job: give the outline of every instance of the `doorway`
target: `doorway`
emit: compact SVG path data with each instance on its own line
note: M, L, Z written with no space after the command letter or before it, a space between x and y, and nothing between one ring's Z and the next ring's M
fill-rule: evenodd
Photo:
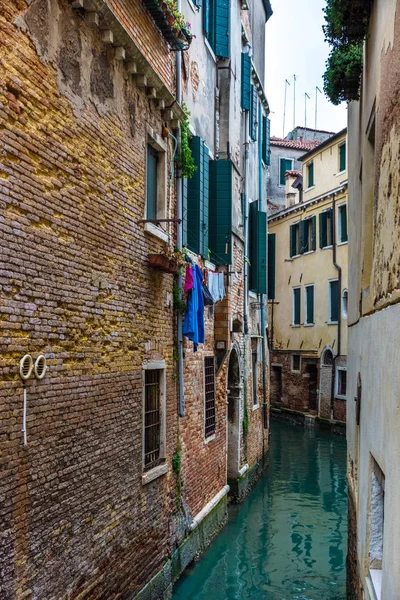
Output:
M227 464L228 478L236 478L239 476L240 464L240 430L241 418L240 420L241 394L242 388L241 384L240 367L238 353L235 347L231 351L229 362L228 371L228 436L227 442L228 446L227 458L228 466Z
M317 393L317 385L318 377L317 366L314 364L308 364L306 370L309 376L308 383L308 394L309 398L308 403L308 410L311 412L317 412L317 400L318 402Z
M272 365L270 375L270 394L271 404L276 405L280 405L282 401L282 366Z

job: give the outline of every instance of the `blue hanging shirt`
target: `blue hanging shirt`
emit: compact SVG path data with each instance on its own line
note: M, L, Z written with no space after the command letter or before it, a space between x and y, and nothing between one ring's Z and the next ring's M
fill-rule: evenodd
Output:
M204 343L204 301L202 285L203 279L203 274L201 268L197 265L193 265L193 287L189 292L187 302L187 309L184 322L183 333L189 339L194 342L194 352L196 352L199 343Z

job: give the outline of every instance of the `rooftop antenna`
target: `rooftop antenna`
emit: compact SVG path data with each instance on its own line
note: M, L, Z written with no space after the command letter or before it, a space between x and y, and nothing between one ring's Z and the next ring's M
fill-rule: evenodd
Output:
M296 76L294 73L293 77L294 81L294 97L293 114L293 130L295 129L296 115Z
M314 138L316 137L317 123L317 113L318 115L317 102L318 92L322 94L322 93L319 87L317 86L316 85L315 92L316 92L315 97L315 125Z
M307 127L307 99L310 99L310 96L306 93L304 94L305 98L305 130Z
M285 138L285 128L286 112L286 108L287 90L287 86L291 84L290 83L287 78L286 80L285 78L285 83L284 102L283 123L283 133L282 138Z

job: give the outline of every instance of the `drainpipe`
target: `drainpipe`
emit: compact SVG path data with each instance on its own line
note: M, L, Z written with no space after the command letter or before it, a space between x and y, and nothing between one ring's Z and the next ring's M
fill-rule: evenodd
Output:
M267 406L267 391L266 368L266 355L265 332L265 309L264 305L265 301L265 294L259 294L259 300L261 308L261 319L262 341L262 357L263 379L263 406L264 428L269 429ZM262 182L262 111L261 104L259 104L259 137L258 135L259 143L259 210L262 210L263 189ZM264 435L263 440L264 442Z
M336 358L340 356L341 350L341 294L342 272L341 266L337 262L336 249L337 245L336 240L336 195L333 193L332 200L332 258L333 264L337 270L338 276L338 313L337 354L333 357L332 366L331 402L331 422L333 419L334 413L335 378L336 372Z
M184 417L185 412L184 403L184 378L183 355L183 315L179 312L177 316L177 330L178 352L178 388L179 406L178 413L180 417ZM182 220L183 216L182 203L182 179L178 170L176 177L176 197L177 207L176 212L178 221L177 224L177 246L180 251L182 250ZM181 51L176 53L176 100L179 105L181 101ZM178 285L180 298L182 295L182 275L179 271L178 278ZM177 132L178 147L180 152L181 144L180 126ZM181 1L177 0L177 9L180 10Z
M249 282L248 278L249 276L248 261L249 251L248 228L248 175L249 153L249 118L248 111L245 111L245 151L244 174L244 195L243 212L244 224L243 231L245 240L244 249L245 258L243 267L244 275L244 334L247 335L249 331L248 318L248 304Z

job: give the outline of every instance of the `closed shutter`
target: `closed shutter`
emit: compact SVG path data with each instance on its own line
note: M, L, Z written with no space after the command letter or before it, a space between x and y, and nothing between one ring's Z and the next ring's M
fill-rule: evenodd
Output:
M293 290L293 324L296 325L300 325L301 314L300 307L301 298L300 296L301 292L301 288L297 288Z
M327 246L327 212L323 212L319 214L319 230L320 248L323 248Z
M339 313L338 314L339 308L339 295L338 280L329 282L330 290L330 309L329 322L337 322Z
M313 216L312 219L312 241L311 248L312 250L316 250L316 216Z
M188 225L187 220L187 211L188 189L188 181L185 177L182 180L182 244L185 248L188 242L187 239L187 229Z
M196 169L192 177L187 182L187 247L195 253L207 256L208 250L209 208L209 170L208 149L203 140L199 136L194 136L191 140L190 145Z
M267 117L263 116L263 129L262 152L262 159L266 165L270 165L270 121Z
M296 255L296 229L298 225L291 225L290 228L290 256L292 257Z
M257 137L257 123L258 101L258 95L257 90L254 85L251 85L251 94L250 117L250 136L253 141L256 141Z
M269 300L275 300L275 288L276 266L276 234L268 234L268 292L267 290Z
M152 146L148 145L147 154L146 177L146 218L150 220L155 220L157 217L157 177L158 155L157 151Z
M286 185L285 171L293 169L292 168L292 161L291 159L287 159L281 158L280 161L280 185Z
M251 260L250 281L250 290L260 294L267 294L267 226L266 213L259 210L257 201L250 204L250 233L251 253L250 262Z
M306 304L307 308L306 313L306 323L309 324L313 324L314 322L314 286L310 286L306 287Z
M230 54L230 0L207 0L210 4L209 35L209 40L212 48L216 56L223 58L229 58Z
M300 254L304 254L303 253L308 251L308 234L309 224L308 226L309 220L305 220L300 222L299 227L300 225Z
M246 54L242 52L241 59L241 106L243 110L249 111L251 98L250 96L251 92L251 58Z
M341 207L340 212L341 235L341 242L343 242L348 241L347 226L347 206L345 205Z
M232 162L228 160L213 160L209 162L210 168L209 174L210 180L209 211L209 247L211 251L211 260L217 264L232 264L232 258Z
M307 166L308 174L308 187L310 187L314 186L314 163L312 162Z
M340 172L344 171L346 168L346 144L344 144L339 147L339 161L340 163L339 168Z

